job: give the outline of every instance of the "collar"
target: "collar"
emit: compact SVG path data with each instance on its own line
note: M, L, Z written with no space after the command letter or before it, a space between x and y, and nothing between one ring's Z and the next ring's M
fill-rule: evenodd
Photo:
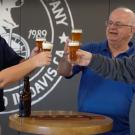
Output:
M135 53L135 43L132 41L131 41L127 44L129 45L129 49L126 51L118 55L119 56L121 55L124 56L122 55L126 56L130 56L134 51ZM107 40L102 43L103 44L101 50L104 52L111 52L109 50L108 41Z

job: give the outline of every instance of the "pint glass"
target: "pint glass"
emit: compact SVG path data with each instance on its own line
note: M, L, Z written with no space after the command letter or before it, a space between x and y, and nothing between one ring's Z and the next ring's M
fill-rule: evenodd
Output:
M71 63L74 63L77 59L76 51L80 48L80 43L77 41L72 41L68 43L69 52L69 56Z
M82 29L72 29L71 34L71 40L74 41L79 41L80 43L82 34Z
M49 42L45 41L43 41L42 46L42 50L45 51L52 51L53 47L53 44Z
M39 49L39 51L42 51L42 44L44 40L45 42L45 38L39 38L41 37L37 38L36 39L35 43L36 45Z

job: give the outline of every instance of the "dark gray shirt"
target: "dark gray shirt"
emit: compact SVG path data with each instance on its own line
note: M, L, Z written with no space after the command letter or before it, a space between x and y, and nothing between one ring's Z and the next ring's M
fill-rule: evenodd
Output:
M111 79L119 81L123 81L129 83L135 83L135 55L129 57L125 57L122 59L115 58L113 59L108 58L97 54L93 54L91 62L89 65L89 66L91 69L92 70L100 75L101 75L108 79Z

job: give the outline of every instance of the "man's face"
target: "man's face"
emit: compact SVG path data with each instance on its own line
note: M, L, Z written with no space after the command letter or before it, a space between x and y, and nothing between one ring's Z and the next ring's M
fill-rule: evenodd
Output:
M127 42L125 43L129 42L129 41L131 38L133 34L131 23L132 19L131 21L131 17L130 13L122 11L123 10L115 10L117 11L113 11L109 18L109 19L106 24L106 34L109 44L116 44L116 46L119 42L119 44L122 43Z

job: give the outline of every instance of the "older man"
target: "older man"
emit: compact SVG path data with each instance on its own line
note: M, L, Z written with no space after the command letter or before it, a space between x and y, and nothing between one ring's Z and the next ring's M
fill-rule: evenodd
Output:
M109 116L114 120L114 124L113 129L111 132L106 133L106 135L128 135L130 134L129 127L129 111L133 96L135 89L134 85L131 85L106 79L105 79L94 72L88 67L87 66L83 66L83 64L85 65L89 60L86 59L85 63L83 59L83 61L80 65L82 64L82 66L71 66L71 64L66 62L67 61L60 62L59 65L58 70L60 74L69 78L81 71L82 71L82 73L79 90L78 101L79 111L86 112L90 112L102 114ZM95 54L101 54L110 58L122 58L126 56L128 57L133 54L135 53L135 45L130 41L134 33L133 25L135 24L135 17L134 12L127 8L120 7L113 10L110 15L108 20L106 23L106 34L107 40L101 43L83 45L82 49L88 52L91 52ZM60 68L63 67L67 64L69 68ZM83 58L83 55L80 56Z

